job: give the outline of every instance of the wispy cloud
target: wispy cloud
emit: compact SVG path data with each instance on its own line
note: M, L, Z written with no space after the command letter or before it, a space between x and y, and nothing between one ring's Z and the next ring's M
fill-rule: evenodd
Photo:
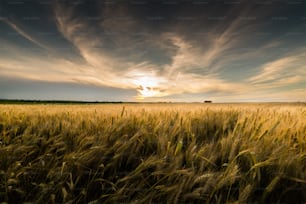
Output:
M214 91L216 92L223 91L221 92L237 90L237 87L243 87L240 85L224 81L213 75L205 75L188 73L189 69L195 67L201 67L205 69L207 61L211 57L211 51L207 54L194 47L179 36L167 33L163 34L161 38L168 39L172 44L178 48L177 53L173 55L171 64L167 64L162 67L150 63L145 61L138 63L129 61L125 61L120 58L112 58L102 51L98 52L93 48L95 43L89 43L88 36L81 36L75 37L73 32L81 32L82 28L86 28L86 23L82 22L76 22L64 21L60 20L58 24L61 31L79 50L90 66L89 69L95 70L96 75L91 78L102 76L107 76L107 80L101 79L99 81L104 81L106 85L123 88L136 88L141 96L150 97L161 97L174 94L187 93L194 93ZM99 39L93 38L93 42L100 44ZM166 71L161 74L157 73L161 69ZM71 19L67 16L66 20ZM217 46L223 46L221 44Z
M66 59L57 55L47 47L43 41L38 40L12 21L5 20L5 23L30 42L46 50L50 53L39 57L33 53L10 46L11 55L0 56L0 62L1 76L12 76L34 80L57 82L70 82L112 87L123 89L135 89L138 93L137 98L166 98L175 95L198 94L209 95L216 100L240 98L249 99L253 97L262 98L270 93L275 93L275 98L280 93L277 88L293 85L300 87L305 80L306 72L306 52L296 47L278 54L275 49L288 45L281 38L273 39L266 37L261 37L259 45L253 42L258 36L252 34L263 26L262 20L254 21L254 11L250 5L238 4L225 12L224 17L217 21L209 22L206 29L204 19L210 21L214 20L212 16L205 16L200 20L192 22L191 28L205 34L201 35L189 32L187 22L171 23L162 22L164 27L159 26L144 14L133 7L119 4L105 4L95 9L100 12L90 15L79 15L77 4L70 4L57 0L54 4L53 11L57 30L70 44L77 52L82 60L76 61ZM295 87L296 93L303 93L303 89L299 90ZM269 53L274 50L273 55Z
M291 56L289 57L282 58L272 62L270 62L264 65L261 69L262 70L258 75L254 76L249 79L253 84L261 83L277 79L282 76L283 71L287 69L297 62L297 57ZM287 72L289 71L288 69Z
M306 63L305 56L306 58L306 52L300 51L294 51L293 55L286 56L282 58L277 59L264 65L260 67L258 74L253 76L248 79L254 86L264 88L272 88L290 85L290 84L294 84L305 81L306 67L305 63Z
M49 50L49 48L41 43L35 39L25 31L18 26L16 26L18 25L9 20L5 18L1 20L8 25L19 34L25 38L41 48L48 50Z
M133 88L139 91L139 97L163 97L175 94L190 93L205 93L209 92L233 94L248 92L253 89L250 85L243 82L235 82L220 78L218 70L223 69L225 64L238 55L229 57L223 52L235 48L241 41L243 36L234 34L239 30L248 29L247 23L241 16L248 16L249 8L243 9L239 16L233 19L220 35L220 33L209 33L207 41L209 42L208 46L196 45L178 34L169 32L161 33L159 37L160 41L166 41L171 43L177 49L172 54L170 64L159 65L146 61L138 61L118 55L114 56L112 52L107 52L104 47L106 39L96 34L96 29L92 29L85 19L75 17L74 11L74 7L67 8L58 1L55 6L55 12L58 29L78 50L87 63L83 76L78 75L70 78L79 82L90 83L98 85L103 85L121 88ZM131 31L137 29L137 24L124 8L120 8L120 15L114 15L110 10L111 8L105 7L103 15L103 20L99 23L101 31L105 31L115 34ZM292 56L270 62L264 65L260 68L261 72L258 75L250 77L247 81L254 85L274 80L274 84L283 84L285 81L281 79L284 75L278 73L286 69L287 66L296 62L297 58ZM135 45L128 37L113 35L110 40L112 40L115 46L125 48L130 45L132 52ZM286 82L295 83L303 79L290 75ZM254 58L262 51L258 50L251 57L250 54L240 57L249 58ZM118 18L125 19L127 24L117 24ZM151 36L146 34L145 43L149 41L152 43ZM195 68L202 71L198 73L192 72ZM227 59L220 64L221 59ZM261 49L263 50L269 45L266 45ZM86 33L86 35L81 35L81 33ZM113 12L117 13L115 8Z

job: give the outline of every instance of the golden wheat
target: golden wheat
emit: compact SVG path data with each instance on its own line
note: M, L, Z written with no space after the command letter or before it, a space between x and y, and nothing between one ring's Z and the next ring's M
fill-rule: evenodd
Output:
M235 202L244 203L263 202L302 203L306 201L306 106L302 104L116 104L110 105L0 105L0 202L75 203L79 202L108 203L120 202L137 203L180 203L184 202L215 203Z

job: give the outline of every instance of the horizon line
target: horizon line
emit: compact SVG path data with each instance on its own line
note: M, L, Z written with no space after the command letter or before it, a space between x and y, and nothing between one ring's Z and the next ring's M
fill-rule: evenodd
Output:
M4 99L0 98L0 103L6 102L9 103L71 103L90 104L109 103L120 104L120 103L124 104L124 103L145 104L150 104L155 103L153 104L164 103L171 103L175 104L184 103L188 103L219 104L225 104L246 103L275 103L287 103L285 104L294 103L306 103L306 101L255 101L231 101L233 102L228 101L224 101L224 102L208 100L198 101L192 101L188 102L184 101L116 101L106 100L100 101L96 100L96 101L76 100L53 100L47 99L49 100L43 99Z

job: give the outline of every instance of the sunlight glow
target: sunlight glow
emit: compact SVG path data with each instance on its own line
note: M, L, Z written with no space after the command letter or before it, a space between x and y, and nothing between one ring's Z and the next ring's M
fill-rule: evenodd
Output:
M134 78L133 83L134 84L137 86L137 90L139 94L137 97L137 99L142 99L150 97L155 97L160 95L160 91L158 89L159 86L162 81L162 80L154 76L147 76L141 75Z

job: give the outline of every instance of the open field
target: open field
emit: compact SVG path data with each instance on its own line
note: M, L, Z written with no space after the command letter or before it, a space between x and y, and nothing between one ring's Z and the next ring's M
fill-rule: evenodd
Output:
M77 203L85 203L92 201L107 203L179 203L227 203L235 202L244 203L306 203L306 104L148 104L56 105L43 105L0 105L0 202L15 203L25 201L60 203L64 202Z

